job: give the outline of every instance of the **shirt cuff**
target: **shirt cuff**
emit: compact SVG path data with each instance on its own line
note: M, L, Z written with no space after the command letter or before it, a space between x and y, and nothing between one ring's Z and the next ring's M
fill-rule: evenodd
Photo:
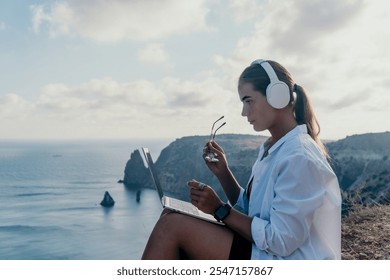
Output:
M266 227L268 223L268 221L266 221L258 217L254 216L252 220L251 227L252 238L253 238L255 244L258 249L266 251L269 247L267 242L266 239Z

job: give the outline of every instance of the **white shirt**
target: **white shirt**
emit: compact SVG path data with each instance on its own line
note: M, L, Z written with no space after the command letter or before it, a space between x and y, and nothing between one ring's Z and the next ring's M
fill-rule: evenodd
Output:
M332 169L314 141L307 132L307 125L299 125L275 143L268 152L268 156L261 160L264 150L264 144L260 149L258 158L253 167L250 182L253 177L252 187L248 204L247 193L241 188L240 196L235 206L253 218L251 226L253 241L251 259L341 259L341 197L338 181Z

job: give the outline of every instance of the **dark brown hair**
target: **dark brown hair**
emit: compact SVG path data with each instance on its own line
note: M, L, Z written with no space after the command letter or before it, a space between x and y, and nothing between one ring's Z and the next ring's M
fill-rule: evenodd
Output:
M326 148L319 137L320 130L320 126L315 114L311 103L306 91L303 87L296 84L292 78L291 75L285 67L275 61L267 60L274 70L279 80L287 84L290 91L290 104L287 106L294 106L294 115L298 124L306 124L309 134L312 138L315 141L326 158L329 159L329 155ZM261 65L256 63L246 68L240 76L238 86L240 86L245 83L249 83L253 85L254 90L261 92L265 97L266 93L266 89L270 82L269 76ZM296 99L294 99L294 91L296 94Z

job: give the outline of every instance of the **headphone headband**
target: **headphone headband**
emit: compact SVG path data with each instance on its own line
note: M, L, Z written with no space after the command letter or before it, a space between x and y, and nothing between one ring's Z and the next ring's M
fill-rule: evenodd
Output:
M272 67L267 60L259 59L252 62L251 65L257 64L261 65L266 72L268 76L270 79L271 83L275 81L279 81L278 77L277 77L276 73Z

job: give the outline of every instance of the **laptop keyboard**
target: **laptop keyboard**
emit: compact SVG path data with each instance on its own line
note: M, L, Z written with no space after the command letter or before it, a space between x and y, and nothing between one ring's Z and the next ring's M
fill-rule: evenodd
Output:
M199 213L197 208L193 205L191 203L175 199L170 198L170 205L172 208L176 208L187 213L188 213L196 215Z

